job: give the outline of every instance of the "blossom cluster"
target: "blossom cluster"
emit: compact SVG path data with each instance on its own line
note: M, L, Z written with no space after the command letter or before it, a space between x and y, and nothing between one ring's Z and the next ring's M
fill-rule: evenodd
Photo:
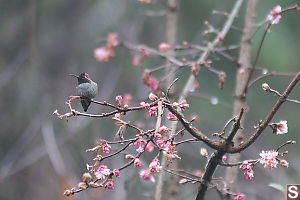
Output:
M118 34L114 33L109 33L106 40L106 45L100 47L94 50L94 57L95 57L97 61L102 62L108 62L110 59L111 58L115 56L114 49L118 44L119 42L118 38Z

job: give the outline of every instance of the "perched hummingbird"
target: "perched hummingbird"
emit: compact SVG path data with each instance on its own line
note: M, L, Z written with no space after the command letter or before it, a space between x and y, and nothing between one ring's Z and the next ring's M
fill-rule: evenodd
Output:
M93 98L97 95L98 91L98 87L97 83L93 82L90 78L90 76L86 73L82 73L78 76L73 74L70 74L71 76L76 77L78 81L78 85L76 88L77 95L81 97L81 103L84 110L86 112L91 102L92 97Z

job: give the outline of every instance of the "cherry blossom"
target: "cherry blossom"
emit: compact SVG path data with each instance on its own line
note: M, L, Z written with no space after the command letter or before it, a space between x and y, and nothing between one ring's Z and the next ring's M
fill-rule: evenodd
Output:
M103 149L105 153L109 153L111 148L111 147L107 142L104 147L103 148Z
M274 7L270 12L270 13L267 18L271 23L272 24L278 24L280 20L283 17L279 14L281 14L281 10L282 12L281 6L278 5Z
M149 168L150 172L151 172L155 173L160 171L161 168L159 160L156 158L154 158L152 162L149 164Z
M173 113L169 112L167 116L167 120L168 119L172 121L174 121L179 120L177 118Z
M277 151L269 150L267 151L262 151L259 155L261 156L260 163L266 168L276 168L278 163L278 162L276 158L278 156L278 152Z
M142 163L139 158L136 158L134 161L135 168L136 167L141 167L142 165Z
M150 171L148 170L142 170L141 172L140 170L140 174L139 172L140 176L144 179L142 180L149 180L153 182L155 182L155 180L153 176L152 176Z
M246 198L246 196L244 194L240 193L238 193L234 198L234 200L245 200Z
M171 49L171 48L170 44L166 43L160 43L158 47L159 51L167 51Z
M100 165L96 172L95 171L95 176L99 179L103 179L108 176L110 175L110 169L105 165Z
M121 106L123 102L123 100L122 96L118 95L118 97L117 95L115 99L118 106Z

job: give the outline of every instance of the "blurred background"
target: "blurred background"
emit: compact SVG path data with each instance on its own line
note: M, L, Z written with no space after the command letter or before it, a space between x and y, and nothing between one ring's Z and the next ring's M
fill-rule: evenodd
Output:
M133 98L132 105L137 105L149 95L149 88L143 84L141 77L143 70L164 64L165 60L158 58L145 59L141 67L133 67L131 58L137 53L122 47L116 47L116 56L108 62L97 62L93 54L94 49L102 45L108 33L116 32L122 40L137 44L145 44L157 49L158 44L165 41L166 16L147 16L148 11L162 11L166 8L163 0L148 4L143 4L135 0L0 0L0 89L1 93L0 106L0 199L68 199L63 194L64 190L76 186L81 179L82 173L86 172L86 163L92 164L93 154L84 151L94 145L96 140L102 138L113 141L117 128L111 119L94 119L79 117L73 117L67 122L51 114L57 109L60 113L69 112L65 103L69 95L74 95L77 81L67 74L87 72L99 86L99 93L96 100L113 102L116 95L132 94ZM218 89L218 77L205 69L200 70L199 85L194 94L187 99L191 108L185 112L186 117L196 113L200 119L194 124L208 136L221 130L226 122L231 117L236 68L235 64L219 55L212 55L213 67L225 71L227 76L223 91ZM258 65L271 71L286 72L297 72L300 68L300 58L299 54L300 40L299 12L291 11L284 14L279 24L272 26L263 46ZM230 11L235 0L213 1L181 0L178 12L177 43L181 45L184 40L198 45L205 42L203 35L206 20L217 28L221 27L226 18L222 15L212 14L213 10ZM274 182L283 186L288 183L300 183L300 168L299 143L285 148L290 152L285 158L290 164L290 168L265 169L261 166L256 166L254 181L247 181L243 176L243 171L239 171L240 184L238 189L247 195L247 199L283 199L285 194L267 185ZM95 189L86 191L69 198L74 199L152 199L156 184L141 180L136 169L132 167L121 172L121 178L116 180L114 190ZM293 103L285 103L272 121L288 120L289 133L282 136L274 136L270 128L249 148L241 154L244 159L254 159L259 157L259 153L263 150L275 149L287 140L299 140L300 120L299 116L300 106ZM249 91L248 96L249 111L246 117L245 132L249 135L254 131L253 126L265 117L277 98L261 89L261 84L266 81L272 88L282 92L291 80L292 76L273 76L261 80L254 84ZM178 153L182 158L178 163L178 167L191 171L205 168L205 159L201 157L199 151L201 147L206 147L201 143L179 146ZM280 4L283 8L300 2L296 0L259 1L257 23L262 22L273 7ZM125 119L148 128L154 127L156 119L147 117L146 112L128 114ZM180 186L181 199L194 199L197 185L188 184ZM178 81L175 88L180 92L191 70L183 68L177 72ZM226 44L239 44L241 33L236 30L231 30L226 38ZM117 168L125 163L123 154L104 163L113 168ZM235 28L242 29L246 0L234 24ZM253 56L255 53L263 30L261 27L254 37ZM91 104L88 113L99 113L108 110ZM300 99L300 84L291 93L291 99ZM156 154L149 154L141 159L147 166ZM207 194L207 199L218 199L215 190L210 190ZM215 177L224 175L224 167L219 167ZM128 129L127 136L134 136L134 132ZM81 105L74 103L75 108L82 111ZM154 74L158 78L163 75L159 72ZM262 74L258 69L253 76ZM237 56L238 49L231 52Z

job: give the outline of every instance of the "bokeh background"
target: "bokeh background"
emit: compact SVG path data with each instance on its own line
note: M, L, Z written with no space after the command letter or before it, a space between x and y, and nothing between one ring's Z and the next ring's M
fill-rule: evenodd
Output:
M129 93L134 97L133 106L147 98L149 90L141 81L142 70L164 64L164 60L160 58L146 59L140 68L132 67L132 58L136 53L122 47L117 47L115 57L106 63L98 63L93 55L94 49L100 46L108 33L117 32L122 39L137 44L146 44L154 48L165 39L166 20L164 16L148 17L148 11L161 11L165 9L164 0L148 5L134 0L0 0L0 89L1 93L0 104L0 199L68 199L62 195L64 190L77 185L86 169L86 163L92 163L93 155L84 151L94 145L96 139L103 138L113 141L117 128L112 119L91 119L79 117L71 118L68 122L59 119L51 113L57 108L60 112L68 112L65 102L68 96L74 94L76 81L67 74L86 72L100 85L98 100L113 102L116 95ZM190 109L184 113L188 116L195 114L199 115L199 119L195 125L208 135L221 130L225 122L231 117L236 68L234 64L219 55L213 55L214 67L226 71L227 77L224 89L219 91L216 75L204 69L199 73L199 86L193 95L187 99L190 104ZM270 71L287 72L295 72L300 70L300 58L299 54L300 42L300 12L291 11L284 14L280 23L273 26L265 41L258 64ZM225 20L224 16L212 14L212 10L229 11L236 0L213 1L181 0L178 12L178 26L177 39L178 45L185 41L201 45L206 41L202 34L205 28L204 21L206 20L219 29ZM245 193L248 199L283 199L283 193L269 186L269 182L284 186L288 183L300 183L300 170L299 143L287 148L289 153L286 157L291 167L268 170L259 165L255 169L255 179L247 182L239 170L239 191ZM89 190L76 195L69 199L153 199L155 184L140 180L137 169L131 168L126 170L116 182L115 190ZM275 149L286 140L299 140L300 121L299 116L300 106L292 103L285 103L272 121L288 120L289 132L283 136L274 136L268 128L255 144L242 153L243 160L257 158L261 150ZM246 117L245 131L249 135L259 120L263 119L278 97L261 90L261 83L268 82L271 87L281 92L285 89L292 77L288 76L274 76L259 81L249 90L248 97L249 111ZM191 171L204 168L205 160L200 156L199 150L204 144L198 143L179 147L179 154L183 159L178 163L179 167ZM276 5L289 6L300 2L295 0L265 0L259 2L257 22L263 21L270 10ZM155 118L147 118L147 112L127 115L127 120L149 127L154 127ZM180 189L181 199L193 199L197 185L182 185ZM177 71L176 77L180 78L176 86L179 94L190 72L188 68ZM226 38L226 44L239 44L241 33L232 29ZM123 154L105 163L113 168L120 166L125 162ZM242 29L246 0L234 24L238 28ZM259 29L254 38L254 55L263 31ZM291 93L291 98L300 100L300 84ZM98 113L106 110L93 104L89 109L89 113ZM218 199L215 190L208 191L207 199ZM149 154L141 160L147 164L153 158L154 154ZM224 168L220 167L215 176L224 176ZM218 98L218 105L211 104L212 98ZM134 132L127 131L128 136L133 136ZM237 55L238 50L234 50L232 55ZM262 71L256 71L255 76L259 75ZM82 109L78 103L75 108ZM160 77L159 71L155 76Z

